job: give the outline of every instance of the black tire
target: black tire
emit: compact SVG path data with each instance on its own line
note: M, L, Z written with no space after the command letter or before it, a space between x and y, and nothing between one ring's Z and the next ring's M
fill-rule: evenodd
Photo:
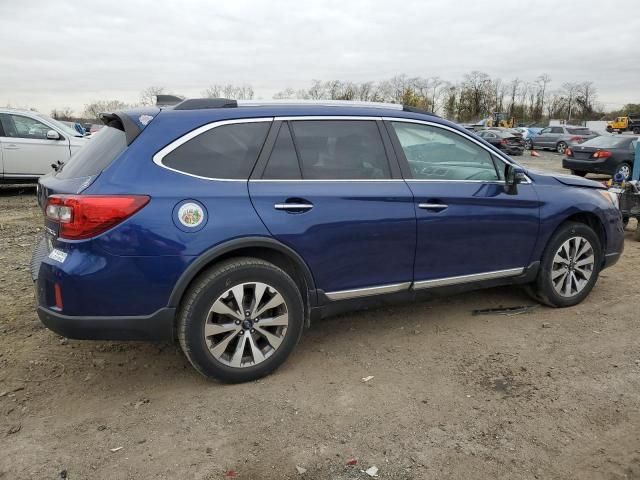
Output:
M568 147L566 143L561 141L562 142L558 142L556 146L556 152L560 154L564 154L564 153Z
M640 134L640 128L636 127L634 128L633 129L633 134L637 134L636 135Z
M581 223L573 222L567 222L558 228L549 241L544 251L536 281L527 286L527 292L536 300L548 306L560 308L573 306L583 301L588 295L597 281L602 264L603 253L601 245L598 237L591 227ZM592 247L594 256L594 263L591 276L583 289L573 296L569 297L562 296L555 290L551 279L551 275L554 257L560 248L566 241L575 236L579 236L588 240Z
M620 172L624 174L625 176L625 180L628 180L631 176L632 171L632 167L630 163L626 162L622 162L617 166L613 176L614 177Z
M227 260L215 265L200 275L189 289L182 300L178 318L177 333L180 345L187 358L198 372L207 377L228 383L237 383L251 381L267 375L283 364L297 344L302 334L304 323L304 303L299 288L289 275L277 266L263 260L249 257L242 257ZM262 282L276 289L283 297L289 318L289 322L281 343L270 356L255 365L242 367L232 367L221 362L211 353L205 339L204 328L212 304L229 289L244 282Z
M533 148L533 143L531 139L526 139L525 142L525 149L530 150L534 149Z
M587 173L588 172L581 171L571 170L571 174L577 176L581 177L585 177Z

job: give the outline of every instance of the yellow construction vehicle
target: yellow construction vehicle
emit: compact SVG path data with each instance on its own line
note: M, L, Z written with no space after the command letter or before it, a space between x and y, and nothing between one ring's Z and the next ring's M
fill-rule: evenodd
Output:
M611 133L616 132L621 133L625 131L631 131L635 134L640 134L640 117L622 116L623 117L618 117L614 120L607 123L607 131Z
M488 119L485 125L487 127L491 127L496 126L506 128L512 128L516 126L516 122L514 117L509 118L508 114L505 113L493 112L491 116Z

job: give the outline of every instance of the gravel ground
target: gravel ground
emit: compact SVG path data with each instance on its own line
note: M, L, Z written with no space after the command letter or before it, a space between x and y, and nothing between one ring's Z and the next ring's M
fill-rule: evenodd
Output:
M233 386L210 383L195 373L176 346L169 344L76 341L64 339L43 328L35 315L28 267L33 240L42 223L32 188L0 188L0 259L2 266L0 334L0 479L220 479L229 478L260 479L370 479L363 471L376 465L380 479L451 479L488 478L521 479L640 479L640 326L638 320L640 245L628 231L624 258L604 273L589 298L579 306L563 310L540 307L519 315L472 316L472 309L533 304L518 287L498 288L433 301L353 313L313 324L288 362L277 373L257 382ZM526 166L561 171L559 156L548 153L539 158L519 157ZM348 459L357 459L357 465L347 466Z

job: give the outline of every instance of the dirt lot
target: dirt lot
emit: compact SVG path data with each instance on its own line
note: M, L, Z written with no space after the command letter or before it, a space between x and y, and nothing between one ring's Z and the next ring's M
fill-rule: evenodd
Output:
M192 479L257 478L369 479L361 470L377 465L380 478L395 479L550 479L640 479L640 324L638 320L640 245L628 231L623 261L603 274L591 296L581 305L563 311L541 307L521 315L471 316L472 309L532 304L518 288L499 288L435 301L350 314L313 324L288 362L275 374L258 382L230 387L206 381L193 370L175 345L64 340L41 326L34 312L29 263L33 239L42 224L32 188L4 188L0 190L0 260L2 267L0 334L0 479L139 479L143 478ZM525 164L559 170L560 157L547 153L541 159L523 158ZM356 466L344 466L349 458L357 458Z

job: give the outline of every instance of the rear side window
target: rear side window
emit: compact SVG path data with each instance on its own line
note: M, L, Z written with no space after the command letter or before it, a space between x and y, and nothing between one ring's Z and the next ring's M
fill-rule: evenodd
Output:
M386 179L391 178L390 171L382 139L376 121L309 120L311 121L291 121L291 126L296 147L299 155L303 179Z
M55 176L60 179L85 177L97 175L109 166L127 147L126 136L124 131L111 127L104 127L98 133L94 134L80 150L79 149Z
M264 121L256 122L231 124L215 127L189 140L166 155L162 161L163 165L181 172L208 178L233 179L247 179L255 163L263 144L271 122Z
M552 127L550 132L553 133L564 133L562 127Z
M590 135L591 133L591 131L589 129L585 128L570 128L568 129L567 129L570 134L583 135Z

